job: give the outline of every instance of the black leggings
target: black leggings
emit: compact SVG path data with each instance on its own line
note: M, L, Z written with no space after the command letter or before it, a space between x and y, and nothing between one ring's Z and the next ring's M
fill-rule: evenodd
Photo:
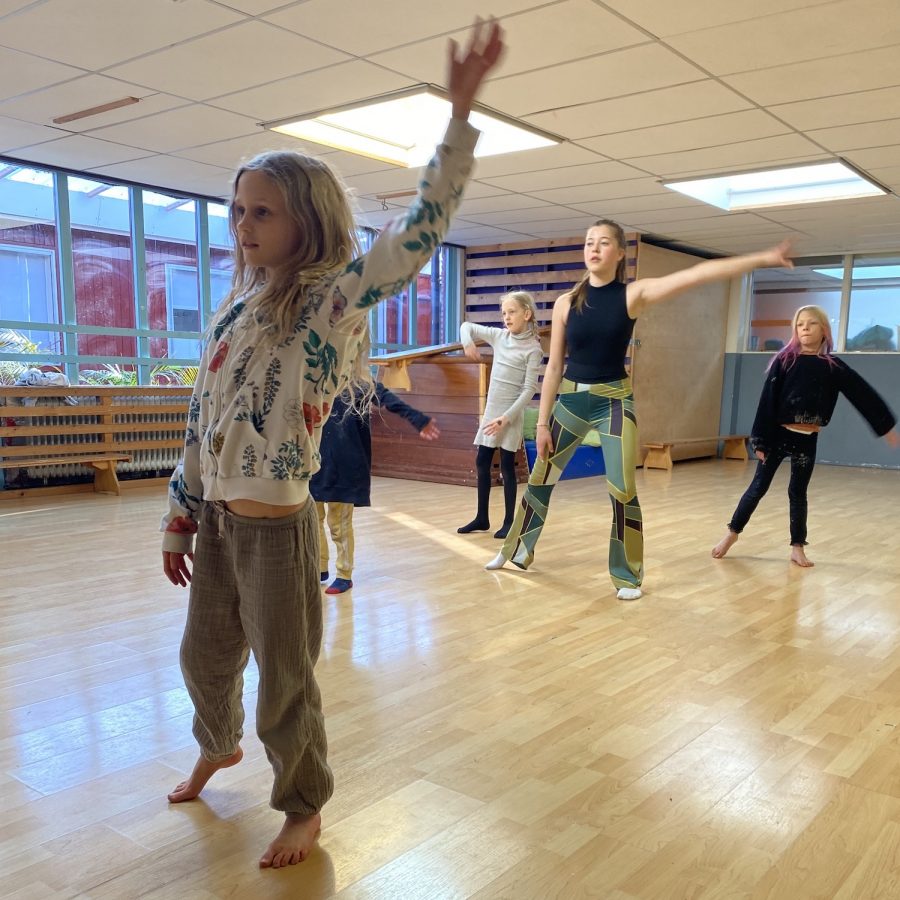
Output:
M478 444L476 460L478 503L476 519L486 523L489 519L489 496L491 488L492 462L496 448ZM499 448L500 458L500 466L504 490L505 508L504 525L509 526L515 515L517 486L517 479L515 467L515 452Z
M807 545L807 489L814 469L817 440L817 433L805 434L781 428L774 446L767 454L765 460L758 461L754 478L740 500L728 526L730 530L738 534L742 532L763 496L767 493L778 467L785 458L791 456L791 472L788 490L789 504L790 538L791 545Z

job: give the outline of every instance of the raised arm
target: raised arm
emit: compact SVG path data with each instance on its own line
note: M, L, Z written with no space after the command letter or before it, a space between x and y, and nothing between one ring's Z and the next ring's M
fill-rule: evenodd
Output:
M672 298L690 289L704 284L736 277L760 268L780 267L793 268L791 244L788 240L775 247L758 253L712 260L707 260L690 267L662 277L641 279L627 285L627 302L629 315L635 319L649 306Z
M479 19L464 53L451 41L449 47L448 72L448 92L452 107L452 117L443 140L419 181L417 196L406 214L389 223L376 239L367 254L351 262L331 288L331 326L338 332L352 332L371 306L396 294L413 278L442 242L472 171L474 149L479 133L467 123L473 101L484 79L496 64L503 50L502 33L497 22L483 23Z

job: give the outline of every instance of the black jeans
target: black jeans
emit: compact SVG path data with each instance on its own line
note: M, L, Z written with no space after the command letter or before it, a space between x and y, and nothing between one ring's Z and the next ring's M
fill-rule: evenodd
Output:
M763 496L767 493L778 467L788 455L791 460L791 471L788 489L789 504L790 538L791 545L807 545L807 490L815 463L817 433L805 434L781 428L775 445L768 453L765 459L758 462L754 478L740 500L728 526L730 530L738 534L742 532Z

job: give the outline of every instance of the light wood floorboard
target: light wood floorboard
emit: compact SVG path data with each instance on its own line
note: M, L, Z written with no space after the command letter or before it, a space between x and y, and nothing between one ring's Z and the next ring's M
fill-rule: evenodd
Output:
M810 489L810 570L789 564L785 470L725 561L709 556L752 472L749 464L705 460L637 474L646 537L646 594L637 603L617 602L605 569L610 510L602 478L562 482L531 572L482 570L500 545L490 534L459 536L454 530L474 513L472 488L375 479L373 508L356 511L357 561L352 594L325 598L326 631L319 671L336 782L319 845L305 864L261 873L255 862L281 823L267 804L272 772L251 727L257 678L252 663L245 676L248 729L243 763L218 773L197 802L169 807L164 796L195 762L190 710L177 662L187 596L162 577L157 529L165 494L160 487L130 489L118 497L84 494L0 502L3 561L0 615L0 897L89 899L382 898L389 900L600 898L607 900L786 900L900 898L900 559L897 520L900 472L819 466ZM493 511L499 523L501 492L496 490Z

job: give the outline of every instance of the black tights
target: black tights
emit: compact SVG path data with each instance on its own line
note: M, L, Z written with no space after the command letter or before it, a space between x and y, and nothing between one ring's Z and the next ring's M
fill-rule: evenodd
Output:
M807 490L815 463L817 437L815 433L803 434L782 428L774 447L768 452L764 461L759 461L752 482L741 498L728 527L733 532L740 534L760 501L767 491L781 462L789 456L791 460L791 474L788 488L790 533L791 545L807 545Z
M478 445L476 460L477 486L477 510L475 520L467 525L458 529L459 533L489 529L489 500L492 483L492 467L495 448L482 445ZM499 448L501 473L504 490L505 512L503 525L498 534L502 531L504 537L514 519L516 508L517 480L515 468L515 452Z

